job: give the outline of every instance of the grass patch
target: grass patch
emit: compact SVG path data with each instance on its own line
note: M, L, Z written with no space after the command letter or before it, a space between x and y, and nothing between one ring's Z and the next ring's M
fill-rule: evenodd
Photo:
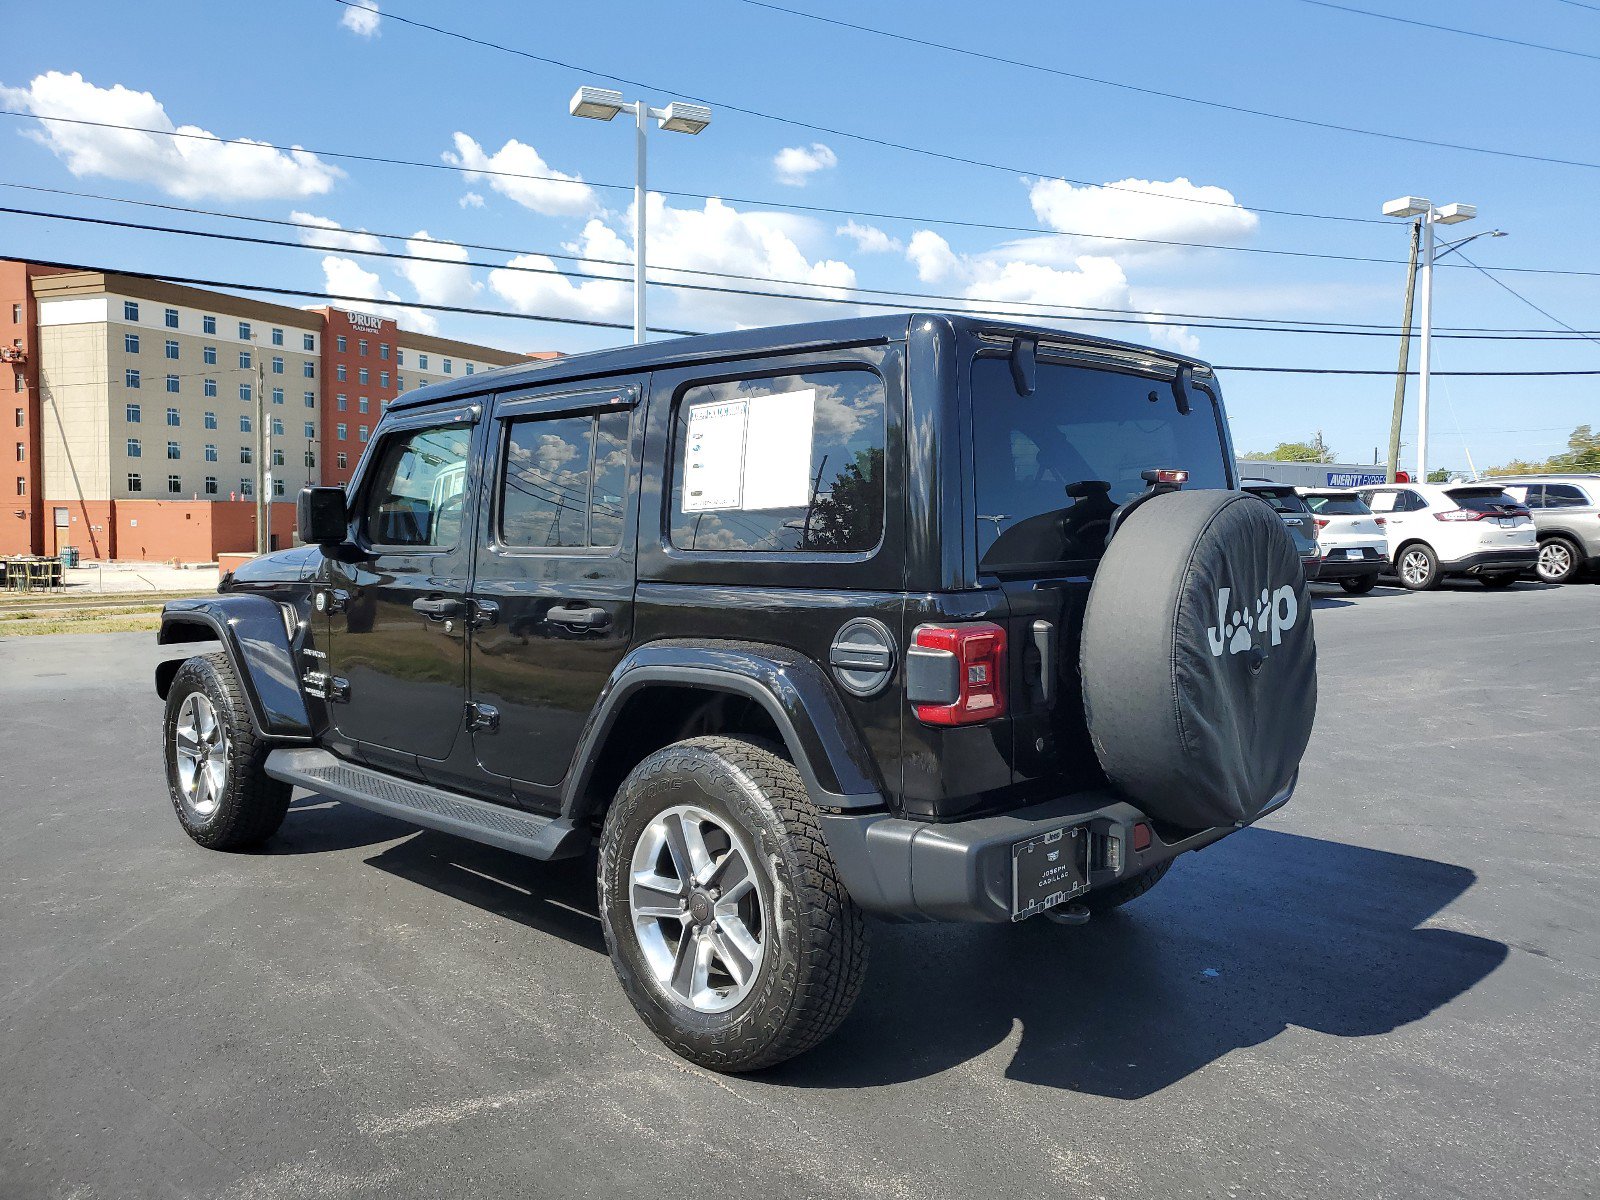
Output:
M73 613L53 612L0 614L0 637L71 633L109 633L155 631L160 625L160 604L130 612L126 609Z

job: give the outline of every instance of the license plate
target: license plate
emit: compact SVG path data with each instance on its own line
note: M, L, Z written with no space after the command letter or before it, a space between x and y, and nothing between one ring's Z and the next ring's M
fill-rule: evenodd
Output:
M1515 518L1502 517L1498 518L1498 522L1501 527L1509 528L1515 526Z
M1085 825L1048 832L1013 845L1013 921L1019 921L1087 891L1089 836Z

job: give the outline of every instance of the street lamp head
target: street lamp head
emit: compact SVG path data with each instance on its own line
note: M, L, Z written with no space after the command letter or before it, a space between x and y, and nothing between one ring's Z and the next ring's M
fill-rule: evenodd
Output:
M1381 209L1384 216L1407 219L1424 215L1431 209L1431 200L1414 196L1404 196L1386 202Z
M680 102L671 102L666 108L660 120L660 126L664 131L678 132L692 135L700 132L710 123L712 115L710 108L702 105Z
M1443 224L1455 224L1476 218L1476 209L1475 205L1460 203L1452 203L1438 208L1435 220Z
M583 86L575 92L569 103L569 113L574 116L606 121L610 121L622 110L624 103L621 93L613 90Z

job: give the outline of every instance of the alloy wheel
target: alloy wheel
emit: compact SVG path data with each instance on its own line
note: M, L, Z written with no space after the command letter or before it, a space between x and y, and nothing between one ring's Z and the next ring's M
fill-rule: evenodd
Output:
M226 781L229 744L227 734L210 699L201 692L193 692L185 698L180 708L173 735L178 784L185 806L203 820L212 817L221 801Z
M1548 541L1540 545L1537 561L1537 568L1540 578L1548 582L1558 582L1564 579L1571 573L1573 566L1573 559L1570 549L1561 541Z
M684 804L662 811L644 828L631 857L628 896L631 921L638 944L656 980L680 1002L700 1013L721 1013L738 1006L753 988L764 956L767 925L753 860L740 835L704 808Z
M1401 573L1406 583L1412 586L1419 586L1426 582L1431 572L1431 568L1427 555L1419 550L1410 550L1403 556L1401 564Z

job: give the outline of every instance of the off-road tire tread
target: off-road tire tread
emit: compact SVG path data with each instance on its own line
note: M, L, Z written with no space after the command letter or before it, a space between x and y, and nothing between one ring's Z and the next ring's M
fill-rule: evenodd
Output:
M1144 895L1157 885L1171 868L1175 860L1169 859L1130 878L1106 888L1091 890L1084 899L1085 906L1092 912L1107 912L1120 907Z
M187 659L171 681L167 715L163 723L164 755L170 755L171 725L182 697L192 690L204 690L214 701L218 692L226 699L224 716L231 748L225 797L216 822L201 829L190 822L169 776L169 795L183 828L196 843L214 850L239 850L255 847L271 837L283 823L292 795L292 786L266 775L263 766L271 747L257 734L241 684L228 654L217 652Z
M712 1054L680 1037L671 1022L657 1017L654 998L645 991L645 984L618 965L618 976L641 1016L665 1045L683 1057L718 1072L741 1073L770 1067L808 1051L830 1036L851 1011L859 996L866 971L868 940L864 916L841 883L815 808L794 765L767 743L719 735L704 735L676 742L656 755L694 749L715 755L748 779L770 805L792 851L793 876L786 881L794 896L801 953L788 1013L776 1036L764 1045L746 1044ZM635 769L643 768L658 756L654 755Z

